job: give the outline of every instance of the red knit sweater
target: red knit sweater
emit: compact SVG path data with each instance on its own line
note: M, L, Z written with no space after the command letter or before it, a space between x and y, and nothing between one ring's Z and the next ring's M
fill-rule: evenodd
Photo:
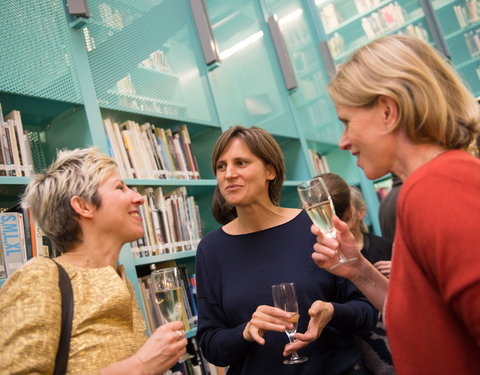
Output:
M480 374L480 160L463 151L449 151L439 156L415 171L407 180L401 190L397 207L397 230L394 245L389 295L386 306L386 324L395 367L399 375L428 374L443 375Z

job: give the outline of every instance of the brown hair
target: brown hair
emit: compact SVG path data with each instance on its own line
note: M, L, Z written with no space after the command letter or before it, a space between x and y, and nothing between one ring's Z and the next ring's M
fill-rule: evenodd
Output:
M317 176L322 178L330 194L335 210L336 215L343 221L349 221L351 198L350 188L347 182L340 176L336 174L328 172L329 173L324 173Z
M240 139L254 155L261 159L265 164L274 167L276 177L269 183L268 191L270 200L273 204L278 206L280 198L280 194L285 176L285 164L283 152L275 139L265 130L255 126L248 128L241 126L235 126L224 132L217 140L212 153L212 169L216 176L216 167L218 161L233 139ZM225 224L237 217L236 209L228 204L223 197L217 187L215 190L212 202L212 213L215 219L221 224Z

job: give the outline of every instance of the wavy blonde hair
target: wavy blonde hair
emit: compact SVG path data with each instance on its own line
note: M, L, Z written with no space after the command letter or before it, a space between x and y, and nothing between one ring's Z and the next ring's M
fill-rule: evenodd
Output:
M434 143L449 149L466 149L478 134L480 114L478 103L451 66L440 54L429 45L415 37L402 35L392 35L377 39L356 51L350 59L340 67L338 72L328 86L329 95L336 104L355 107L372 106L381 94L394 99L399 109L398 125L404 128L409 139L415 143Z

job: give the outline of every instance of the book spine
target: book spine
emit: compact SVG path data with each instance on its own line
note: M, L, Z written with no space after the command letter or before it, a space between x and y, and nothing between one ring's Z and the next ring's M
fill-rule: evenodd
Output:
M0 214L0 233L2 245L4 252L4 256L7 276L10 277L17 269L21 267L24 262L24 258L23 254L19 214L14 212L4 213Z
M23 228L24 240L24 244L26 252L26 260L33 258L33 242L31 232L31 216L28 209L22 209Z
M7 124L9 132L10 139L10 143L13 159L14 171L14 175L18 177L23 175L22 174L21 167L21 162L16 133L14 122L14 120L9 119L8 121L7 119Z
M0 240L0 279L4 279L7 278L7 274L5 260L3 246Z

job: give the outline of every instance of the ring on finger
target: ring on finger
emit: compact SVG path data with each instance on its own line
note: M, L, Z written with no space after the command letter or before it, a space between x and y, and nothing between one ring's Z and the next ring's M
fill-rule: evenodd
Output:
M184 337L185 331L181 330L177 330L174 332L176 332L180 340L181 339Z

